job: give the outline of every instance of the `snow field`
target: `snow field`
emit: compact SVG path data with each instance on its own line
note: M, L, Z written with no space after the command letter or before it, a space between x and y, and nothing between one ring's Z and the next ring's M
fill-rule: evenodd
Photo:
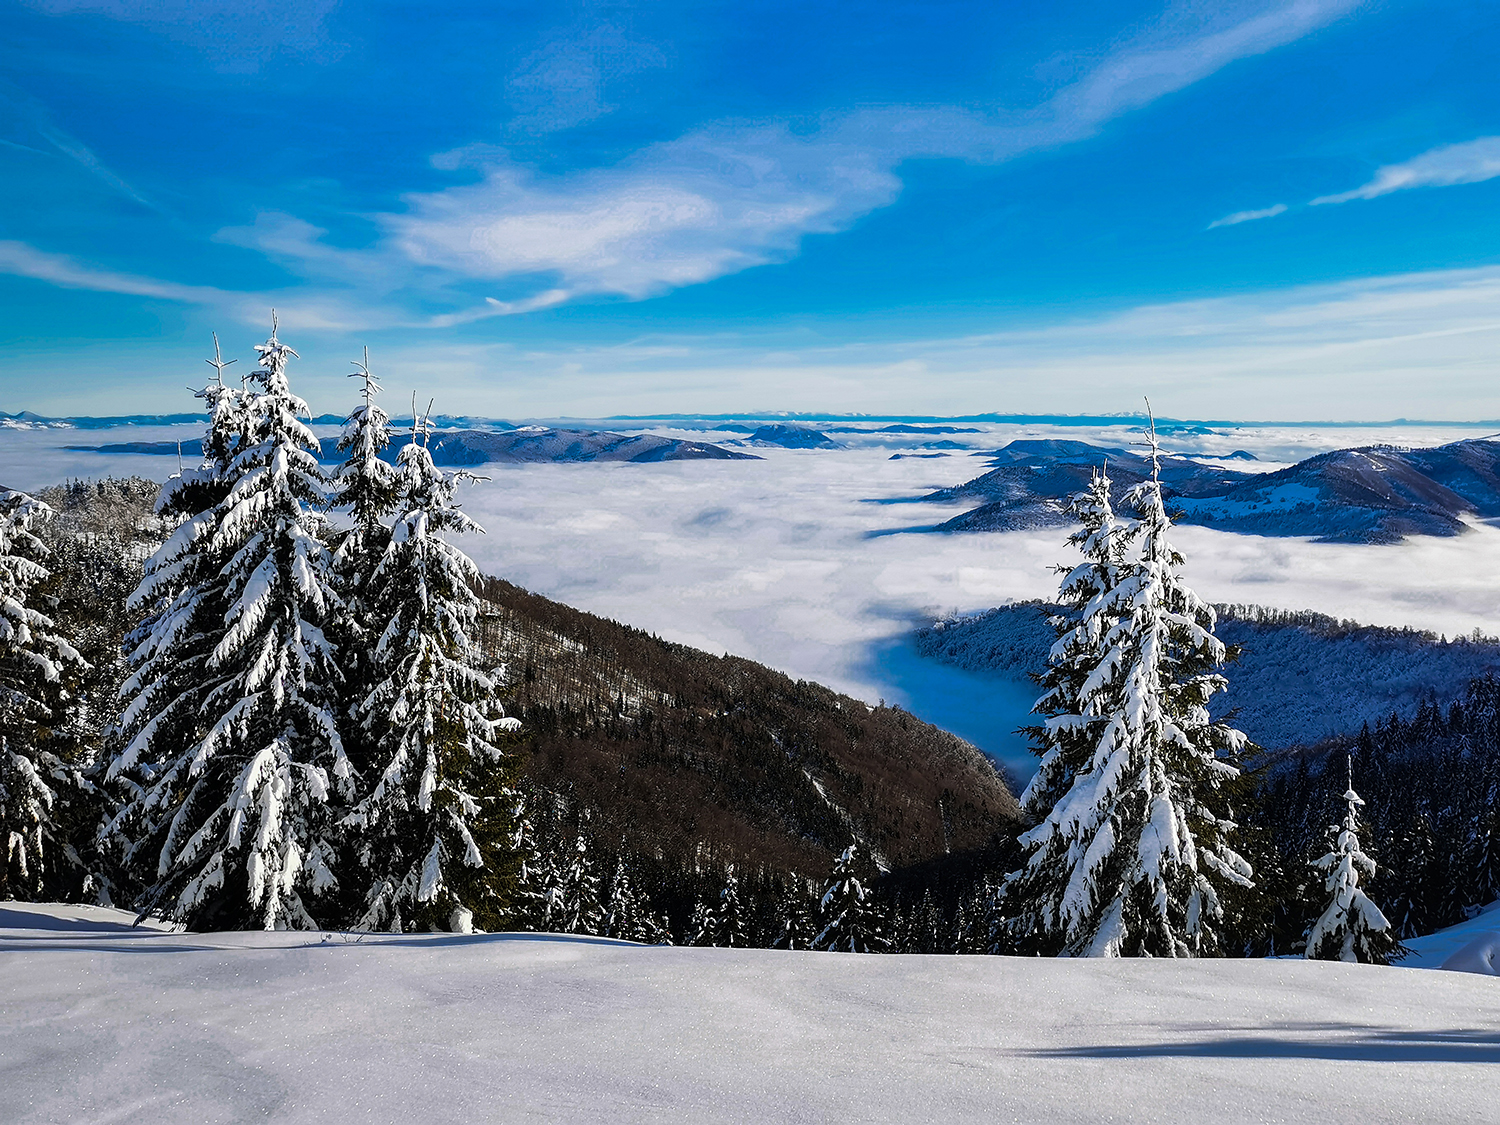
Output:
M600 939L539 935L350 937L299 933L191 934L129 929L124 912L4 903L0 921L0 1121L18 1123L63 1121L650 1121L1319 1122L1493 1122L1500 1085L1500 981L1463 974L1296 961L1118 961L858 955L634 946Z

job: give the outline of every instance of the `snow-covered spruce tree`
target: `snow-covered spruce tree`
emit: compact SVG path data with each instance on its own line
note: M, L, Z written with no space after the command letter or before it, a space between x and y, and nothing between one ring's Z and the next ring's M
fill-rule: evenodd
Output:
M624 940L640 940L636 935L641 927L641 913L640 903L631 881L624 859L620 857L617 861L605 901L601 935Z
M1373 878L1377 869L1373 860L1363 852L1358 837L1358 809L1364 803L1352 788L1352 761L1347 762L1347 789L1343 797L1348 807L1342 825L1335 829L1335 842L1331 851L1314 862L1314 867L1325 874L1324 888L1333 898L1309 932L1306 947L1307 958L1381 964L1387 964L1401 950L1389 922L1360 886L1360 877Z
M349 415L337 448L347 456L334 473L331 504L347 511L349 526L335 537L333 554L334 570L345 608L338 618L337 640L345 682L344 697L351 708L363 701L376 684L371 652L375 639L368 634L373 617L367 599L371 579L390 546L391 530L388 522L400 499L396 468L381 457L391 442L388 414L374 401L381 388L369 369L368 349L350 377L362 379L361 402ZM350 756L357 759L358 730L357 725L350 739Z
M821 928L811 945L812 949L839 952L865 953L885 951L886 943L882 931L880 915L870 900L869 893L858 873L859 864L857 844L850 844L836 860L828 884L819 904Z
M274 322L248 400L218 381L204 393L212 411L202 467L167 482L157 507L185 520L151 560L133 602L147 614L134 639L119 748L108 775L125 783L130 795L105 833L121 837L144 890L138 907L199 929L316 927L315 900L336 887L327 803L331 784L352 799L352 777L332 712L339 676L322 626L337 608L318 513L327 496L316 457L317 441L300 419L307 406L290 391L286 366L296 352L278 340Z
M68 696L67 682L86 668L74 646L55 631L53 620L28 603L28 597L49 572L41 562L49 552L33 529L54 514L47 505L19 491L0 492L0 899L68 898L82 890L85 875L59 821L62 803L80 798L91 788L76 767L64 761L49 744L53 730L60 725Z
M362 756L356 763L365 791L341 824L356 841L355 856L364 873L364 904L356 929L462 928L476 921L483 929L501 928L509 918L519 872L509 819L516 804L509 771L513 763L498 741L519 726L496 702L494 679L478 667L480 652L471 634L480 607L472 586L480 575L472 559L442 536L480 529L455 503L458 485L474 476L437 469L428 450L426 422L414 419L414 436L397 458L395 522L381 558L361 587L361 599L372 618L372 690L355 706Z
M720 892L717 904L705 911L702 932L696 936L693 944L729 948L744 948L750 944L745 925L745 911L741 901L738 879L732 865L727 870L724 885Z
M177 797L170 787L148 797L140 781L155 774L173 750L195 743L203 734L201 711L208 685L204 667L224 629L227 590L223 556L209 550L223 503L238 474L234 461L252 440L251 393L224 383L224 372L235 360L224 361L215 333L214 379L194 395L204 400L208 416L201 463L193 469L182 468L159 489L154 512L165 527L176 528L145 564L142 580L127 601L127 608L140 615L140 623L124 638L129 674L118 691L126 706L117 730L116 752L105 769L105 788L118 798L115 813L100 829L98 847L109 871L113 901L128 906L159 878L159 856L151 852L153 828Z
M349 510L350 530L339 539L338 558L357 575L369 575L383 557L391 533L387 520L394 511L400 497L396 468L382 458L391 440L388 414L374 402L381 389L368 366L368 348L363 361L355 363L357 370L348 377L362 379L361 402L348 416L337 448L347 456L334 473L334 501Z
M995 921L995 947L1056 953L1062 928L1061 907L1068 880L1058 874L1075 866L1080 856L1077 839L1051 813L1070 792L1080 771L1087 773L1109 716L1090 712L1085 696L1106 654L1105 639L1119 622L1121 609L1113 595L1125 570L1133 527L1115 514L1107 470L1094 471L1088 489L1072 497L1071 510L1082 526L1067 539L1084 557L1074 568L1057 567L1062 576L1058 598L1063 611L1051 620L1057 636L1040 679L1043 693L1031 709L1043 722L1027 729L1040 763L1020 803L1036 826L1020 838L1025 863L1003 883Z
M615 872L610 883L600 935L645 944L663 944L665 937L664 928L660 920L650 912L646 903L634 886L625 860L622 856L617 861Z
M554 869L554 877L548 887L546 896L547 928L549 932L598 935L602 929L604 913L600 897L599 879L589 859L587 838L579 834L570 854L560 857Z
M691 946L712 946L712 935L715 923L713 908L700 897L696 901L687 926L685 944Z
M1095 956L1192 956L1217 952L1226 889L1253 887L1249 864L1231 847L1235 826L1228 807L1228 786L1239 774L1230 759L1245 743L1242 733L1210 720L1206 704L1227 682L1215 671L1228 654L1213 632L1216 614L1181 581L1182 557L1171 544L1159 473L1160 449L1153 424L1148 432L1154 475L1127 495L1138 516L1129 530L1139 549L1124 565L1101 610L1108 626L1099 638L1097 662L1078 690L1076 712L1053 726L1088 731L1089 757L1078 764L1068 788L1022 841L1028 859L1015 883L1032 877L1030 937L1038 951Z
M546 894L550 879L550 867L540 848L525 794L517 792L512 803L510 847L516 858L517 866L514 893L510 911L510 924L521 929L546 931Z
M808 896L805 892L802 880L797 878L784 888L777 901L773 925L772 948L792 950L805 950L810 948L817 931L812 918Z
M944 934L945 921L929 887L925 888L921 899L907 911L907 932L900 948L901 952L932 954L947 952L947 942Z

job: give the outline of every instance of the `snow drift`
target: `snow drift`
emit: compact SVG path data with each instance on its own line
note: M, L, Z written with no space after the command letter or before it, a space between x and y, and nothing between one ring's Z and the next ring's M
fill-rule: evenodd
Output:
M1302 961L1112 961L860 955L643 947L597 939L542 935L350 937L285 933L182 934L129 928L130 915L75 907L37 907L0 905L0 1120L303 1121L513 1120L1191 1122L1491 1122L1500 1083L1500 982L1463 975Z

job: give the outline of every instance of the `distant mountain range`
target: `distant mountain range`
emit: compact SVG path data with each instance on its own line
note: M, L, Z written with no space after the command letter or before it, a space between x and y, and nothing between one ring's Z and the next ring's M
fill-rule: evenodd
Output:
M757 459L751 454L729 450L717 445L645 434L626 435L605 431L556 429L528 427L502 431L464 429L435 431L429 441L435 463L445 466L470 466L490 463L592 462L597 461L650 462L713 459L718 460ZM194 439L181 442L143 441L67 447L74 450L103 453L161 455L202 456L202 440ZM333 439L325 439L319 459L329 464L341 460ZM389 457L412 440L410 434L395 436Z
M1500 442L1473 439L1432 448L1409 450L1377 445L1329 452L1272 473L1252 473L1182 457L1163 457L1160 469L1170 507L1182 513L1180 522L1267 536L1308 536L1324 542L1391 543L1413 534L1451 536L1463 531L1465 518L1500 518ZM1069 525L1068 498L1082 490L1097 467L1106 466L1119 496L1149 475L1151 465L1137 452L1068 440L1024 440L1011 443L988 458L993 469L969 482L921 497L925 501L980 500L981 505L936 527L942 531L1010 530Z
M757 459L751 454L734 451L714 444L643 434L626 435L607 431L527 427L501 433L477 430L440 431L432 436L431 447L435 463L450 466L474 465L495 462L579 462L612 461L637 463L688 460L724 460ZM393 452L412 440L408 434L392 442Z

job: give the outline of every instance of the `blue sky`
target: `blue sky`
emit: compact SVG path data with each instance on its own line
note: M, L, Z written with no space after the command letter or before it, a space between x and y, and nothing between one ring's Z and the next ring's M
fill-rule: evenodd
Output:
M1489 5L1347 0L1145 3L1030 2L359 5L313 0L0 0L0 409L76 413L188 409L212 330L247 364L274 307L302 359L298 385L317 411L347 406L343 374L365 344L393 390L418 389L448 411L513 417L774 409L928 413L1131 411L1146 393L1170 416L1300 419L1500 418L1500 83L1500 11Z

